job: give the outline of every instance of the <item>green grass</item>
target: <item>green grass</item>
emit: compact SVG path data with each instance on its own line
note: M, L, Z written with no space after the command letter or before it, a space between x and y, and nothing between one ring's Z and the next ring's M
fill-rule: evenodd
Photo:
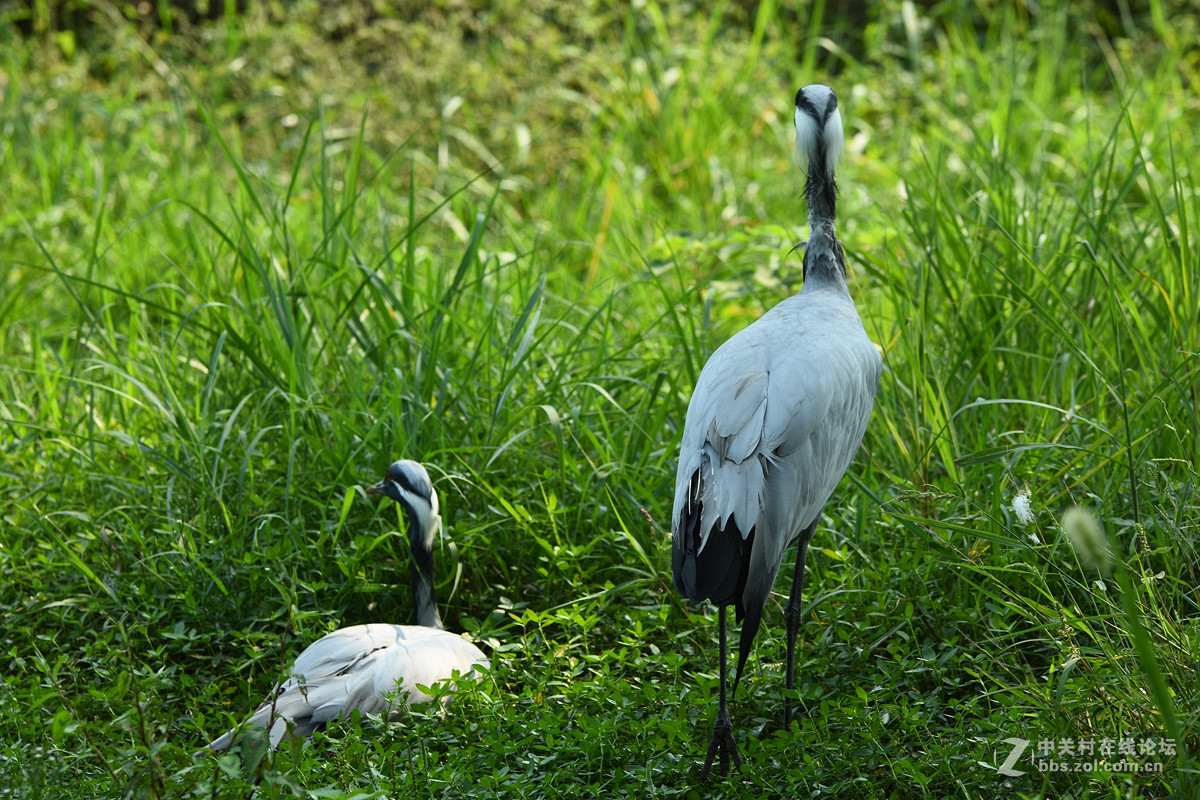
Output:
M100 7L87 42L52 36L24 42L0 20L0 782L0 797L1025 797L1121 798L1195 795L1199 716L1200 334L1195 16L1169 4L1124 17L1100 9L1020 11L878 3L854 19L818 3L811 12L731 4L704 16L681 4L526 6L444 3L406 23L381 13L366 27L312 5L142 36ZM851 257L851 290L886 368L863 449L826 512L810 567L797 680L801 725L782 733L782 595L773 604L732 710L745 770L702 788L696 777L716 703L715 613L685 606L671 589L668 539L677 443L693 381L714 347L799 286L800 264L787 250L806 233L791 150L792 96L811 81L835 86L847 124L839 229ZM437 544L438 589L448 627L470 632L492 655L493 682L462 690L448 711L416 708L404 723L355 720L255 764L192 754L254 706L304 645L343 623L411 620L401 520L359 490L401 455L426 462L441 494L446 533ZM1050 770L1093 760L1038 752L1042 742L1175 739L1179 750L1129 757L1164 769L1136 775L1114 771L1115 754L1088 773ZM1119 566L1109 577L1081 565L1057 524L1069 505L1089 506L1105 525ZM999 775L1011 738L1031 740L1013 778ZM1017 492L1028 491L1035 519L1022 524L1011 508Z

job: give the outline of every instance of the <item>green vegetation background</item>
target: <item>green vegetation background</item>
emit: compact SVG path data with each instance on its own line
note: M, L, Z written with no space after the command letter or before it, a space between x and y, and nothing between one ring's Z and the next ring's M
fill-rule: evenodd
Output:
M306 3L196 7L191 19L169 3L0 3L0 797L1157 797L1192 793L1197 742L1200 296L1196 233L1200 22L1189 3L812 3L552 2ZM835 86L847 126L839 218L857 304L886 368L864 447L826 512L811 563L797 689L804 716L796 731L782 731L780 604L775 602L732 710L746 769L702 787L695 780L715 706L715 626L710 609L687 609L670 588L668 530L678 438L694 378L714 347L799 286L804 214L791 153L794 91L814 81ZM192 753L255 706L303 645L343 623L411 620L401 520L359 491L400 455L425 461L441 494L446 531L437 546L438 586L448 627L469 632L492 654L494 681L398 724L357 721L259 762ZM1072 503L1093 508L1108 533L1119 569L1107 577L1078 562L1057 521ZM1088 757L1045 750L1084 739L1160 743L1155 752ZM1032 740L1013 777L999 774L1011 737ZM1034 518L1023 523L1011 504L1024 491Z

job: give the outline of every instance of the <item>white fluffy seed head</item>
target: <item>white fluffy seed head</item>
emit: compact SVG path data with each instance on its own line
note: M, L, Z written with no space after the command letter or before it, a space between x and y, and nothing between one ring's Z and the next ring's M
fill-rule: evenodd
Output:
M844 149L844 133L840 110L836 107L826 115L831 100L836 96L831 88L824 85L809 85L800 90L795 112L796 140L796 153L800 164L806 167L824 147L826 171L832 175Z
M1035 518L1029 493L1023 490L1012 499L1011 508L1019 524L1027 526L1033 522Z

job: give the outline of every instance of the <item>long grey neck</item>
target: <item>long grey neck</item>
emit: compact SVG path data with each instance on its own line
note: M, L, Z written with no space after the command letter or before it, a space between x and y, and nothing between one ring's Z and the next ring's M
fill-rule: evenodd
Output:
M423 528L416 514L405 508L410 527L411 575L412 597L417 622L420 626L440 629L444 628L440 615L436 599L434 585L434 565L432 553L429 544L429 532Z
M805 285L813 284L814 288L831 283L846 287L845 267L843 249L836 236L836 200L837 188L833 169L828 165L824 141L819 138L816 151L810 158L804 192L809 211L810 237L805 248L803 266Z
M835 287L848 294L843 248L837 237L832 221L818 225L814 225L804 251L803 269L804 277L804 288L812 290Z
M818 224L827 221L831 227L836 217L836 202L837 186L834 172L827 163L827 150L823 138L818 138L816 150L809 162L804 192L809 209L809 223L815 233Z

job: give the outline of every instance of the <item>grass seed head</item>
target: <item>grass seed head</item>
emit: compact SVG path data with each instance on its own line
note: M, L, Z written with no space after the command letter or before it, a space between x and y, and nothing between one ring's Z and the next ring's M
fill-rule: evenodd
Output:
M1090 511L1074 505L1064 513L1061 524L1064 532L1077 555L1081 564L1105 575L1111 571L1112 554L1105 534L1099 522Z
M1023 526L1029 526L1036 518L1032 509L1030 497L1027 491L1022 490L1013 498L1011 506L1013 512L1019 524Z

